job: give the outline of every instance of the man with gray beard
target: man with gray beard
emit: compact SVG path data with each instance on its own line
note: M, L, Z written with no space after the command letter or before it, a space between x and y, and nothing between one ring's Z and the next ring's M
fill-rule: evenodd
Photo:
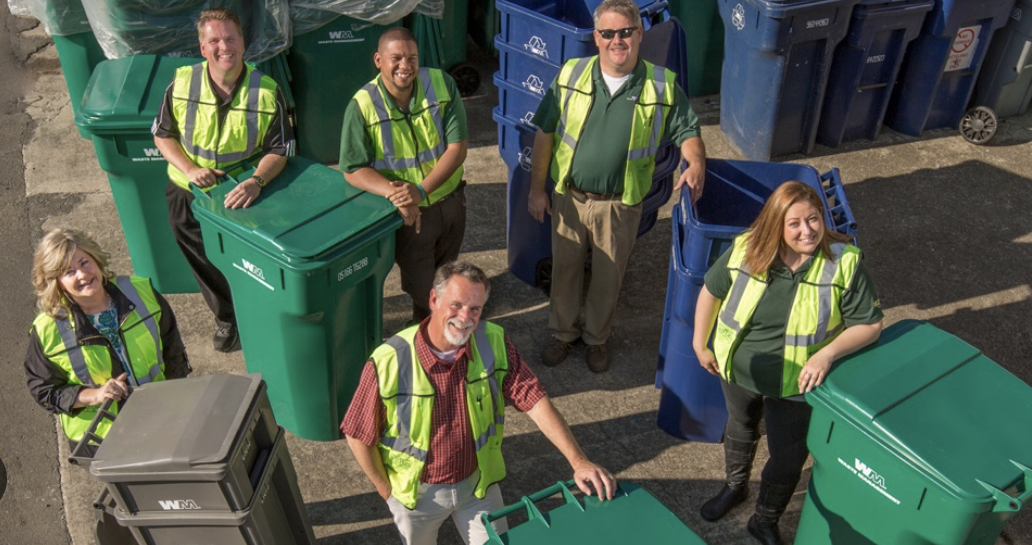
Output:
M404 329L375 350L365 366L360 383L341 426L356 460L390 509L405 545L435 545L439 526L451 516L466 544L484 544L488 535L478 515L504 507L498 484L507 474L501 452L506 399L520 412L526 412L572 466L575 481L582 492L611 500L617 483L609 472L589 460L575 440L567 424L500 326L480 320L491 287L484 271L466 262L451 262L437 270L429 299L431 315L419 325ZM491 523L499 533L507 530L504 519Z

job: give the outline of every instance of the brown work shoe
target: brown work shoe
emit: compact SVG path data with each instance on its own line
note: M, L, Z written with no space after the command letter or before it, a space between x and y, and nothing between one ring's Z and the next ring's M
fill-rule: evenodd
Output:
M544 349L541 354L541 359L543 364L548 367L555 367L562 363L568 356L572 348L572 343L565 342L554 338Z
M595 373L604 373L608 371L610 366L610 361L608 351L605 344L599 345L588 345L586 351L586 360L588 368Z

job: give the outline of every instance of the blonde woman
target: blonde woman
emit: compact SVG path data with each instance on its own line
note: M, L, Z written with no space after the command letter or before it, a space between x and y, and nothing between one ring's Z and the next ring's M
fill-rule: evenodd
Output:
M799 182L787 182L775 190L748 231L736 238L732 246L708 271L696 307L693 346L701 366L721 379L729 416L725 434L726 481L719 493L702 506L700 513L705 520L716 521L745 500L751 467L759 435L759 420L765 418L769 458L763 470L755 514L748 520L748 532L764 545L781 545L778 521L793 495L807 457L806 436L811 412L802 395L824 382L833 362L877 340L882 329L882 315L874 286L861 260L860 251L826 224L824 205L814 188ZM707 344L713 332L712 350Z
M108 255L86 234L73 230L55 229L44 236L34 255L32 274L39 313L30 327L25 369L30 393L42 407L59 416L64 432L74 450L99 408L107 400L122 402L135 387L149 382L185 377L191 370L174 314L165 299L153 289L148 279L128 276L116 277L108 268ZM111 424L106 421L96 432L103 438ZM95 444L85 448L88 455L95 451Z

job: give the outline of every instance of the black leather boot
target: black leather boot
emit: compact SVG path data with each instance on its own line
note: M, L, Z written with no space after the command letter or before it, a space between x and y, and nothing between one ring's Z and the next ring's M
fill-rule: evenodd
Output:
M747 484L756 449L757 441L740 441L727 437L724 442L726 474L726 481L716 495L703 504L700 510L700 514L703 519L712 522L720 519L727 514L730 510L744 501L748 494Z
M756 512L748 521L747 528L750 534L760 543L764 545L784 545L778 526L778 521L793 497L795 486L779 485L771 485L761 482L760 494L756 506Z

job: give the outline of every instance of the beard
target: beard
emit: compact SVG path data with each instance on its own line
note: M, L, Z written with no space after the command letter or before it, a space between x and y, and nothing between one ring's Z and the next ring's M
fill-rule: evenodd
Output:
M444 331L444 336L453 346L460 347L466 344L472 332L473 322L462 322L459 320L454 318L447 321ZM453 325L459 328L471 328L465 333L454 333L447 325Z

